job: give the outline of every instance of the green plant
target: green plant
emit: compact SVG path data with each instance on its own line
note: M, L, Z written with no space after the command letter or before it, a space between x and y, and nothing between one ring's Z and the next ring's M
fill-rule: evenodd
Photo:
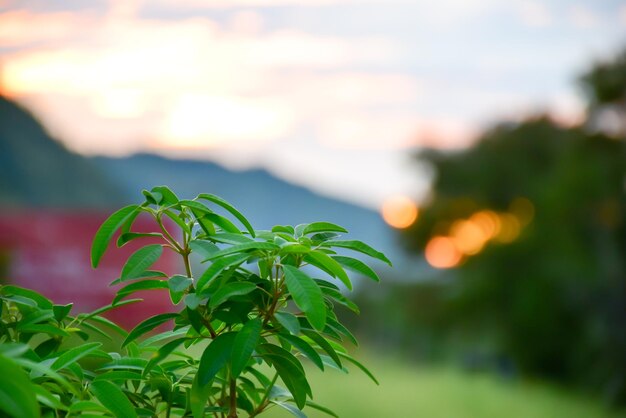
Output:
M112 395L98 390L101 383L97 383L99 375L82 367L78 360L88 359L101 363L114 361L115 354L102 351L102 342L86 342L96 334L110 340L110 330L123 336L127 334L123 329L100 315L114 307L109 305L93 312L70 316L72 305L55 305L48 299L35 291L10 285L0 286L0 376L0 416L4 411L8 416L21 418L66 416L70 417L109 414L109 410L105 407L111 396L122 395L121 390ZM132 409L130 402L125 398L120 404ZM127 301L116 306L124 305L133 301ZM84 344L76 344L77 339Z
M255 231L246 218L229 203L214 195L202 194L191 200L181 200L163 185L143 192L146 202L117 210L101 226L92 242L92 263L95 268L118 230L117 245L121 247L131 241L147 237L161 239L163 243L145 245L131 255L112 284L121 285L112 304L91 313L70 316L71 305L56 305L36 292L14 286L0 287L2 315L0 341L0 371L15 377L13 382L0 382L0 410L17 417L57 416L178 417L238 417L241 410L253 418L276 404L298 417L306 416L300 411L306 406L336 416L332 411L311 401L312 391L300 359L305 358L319 368L330 367L345 371L344 361L355 365L376 381L366 368L349 355L342 342L346 339L356 345L356 339L338 320L333 310L336 302L358 313L358 308L344 296L333 280L340 280L347 289L353 288L346 269L379 281L377 273L359 259L337 254L336 249L352 250L389 263L384 255L360 241L339 240L339 234L348 232L340 226L325 222L293 226L276 226L270 231ZM167 290L173 303L182 307L178 312L166 312L147 318L128 333L100 315L110 309L141 300L126 298L142 290ZM166 249L181 255L185 274L171 276L150 269ZM121 352L103 352L100 342L86 342L94 332L110 339L104 325L122 337ZM156 221L156 232L140 233L131 231L134 221L141 212L151 215ZM196 253L207 266L200 274L193 274L191 256ZM169 322L173 328L139 341L140 337ZM246 229L242 232L233 222L210 207L230 214ZM71 344L73 334L85 341L81 344ZM78 362L91 356L91 368ZM167 229L173 224L180 228L177 234ZM166 226L165 217L174 222ZM321 273L324 278L312 278Z

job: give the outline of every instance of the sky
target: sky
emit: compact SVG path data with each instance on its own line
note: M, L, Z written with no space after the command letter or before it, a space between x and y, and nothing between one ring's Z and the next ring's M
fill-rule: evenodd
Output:
M262 167L279 176L321 192L375 208L394 196L405 195L418 201L426 196L431 172L410 157L423 146L454 150L469 146L483 130L500 121L515 121L545 111L564 124L575 124L583 118L584 99L575 79L595 61L608 58L626 45L626 3L621 1L441 0L130 0L49 2L41 0L0 0L0 92L31 109L56 138L73 150L86 154L125 155L143 151L215 161L234 169Z

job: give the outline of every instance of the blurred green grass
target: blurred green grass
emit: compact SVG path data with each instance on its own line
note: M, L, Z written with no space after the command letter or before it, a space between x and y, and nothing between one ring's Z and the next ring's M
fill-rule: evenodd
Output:
M389 358L381 359L360 356L374 373L380 382L378 387L357 369L351 366L349 375L333 370L328 370L324 373L312 367L307 368L307 374L311 381L315 402L330 408L342 418L501 418L608 418L626 417L626 411L612 411L598 400L564 390L541 382L506 380L487 374L468 373L452 368L413 365ZM277 407L273 407L265 416L269 418L287 418L293 416ZM304 412L311 418L329 416L306 407Z

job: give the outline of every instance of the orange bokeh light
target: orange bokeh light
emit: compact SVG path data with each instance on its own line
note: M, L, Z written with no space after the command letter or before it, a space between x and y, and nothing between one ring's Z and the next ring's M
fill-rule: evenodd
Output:
M461 220L455 222L452 226L450 234L455 246L456 246L461 253L468 255L473 255L478 253L483 247L489 237L478 224L470 220Z
M409 227L417 220L418 214L418 209L413 200L405 196L395 196L384 202L381 211L382 216L386 223L395 228L401 229Z
M436 236L429 241L425 249L425 257L428 263L433 267L443 269L455 267L461 262L463 256L451 238L442 236Z

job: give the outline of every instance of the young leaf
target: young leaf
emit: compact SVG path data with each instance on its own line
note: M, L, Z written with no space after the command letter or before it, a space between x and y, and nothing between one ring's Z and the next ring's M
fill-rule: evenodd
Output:
M203 352L198 368L197 377L198 375L198 383L202 386L207 385L228 362L230 360L236 335L236 333L231 332L227 333L221 334L212 341Z
M100 380L91 382L90 389L101 403L117 418L136 418L137 415L133 406L127 397L117 385L105 380Z
M326 272L333 277L340 279L349 290L352 290L352 285L350 280L346 273L339 263L324 253L319 251L313 251L305 255L304 260Z
M384 262L390 266L392 265L390 261L383 253L378 251L366 244L360 241L354 240L331 240L333 241L328 241L323 244L324 246L345 248L362 253L371 257L379 260Z
M136 326L128 335L122 343L122 348L133 341L140 336L150 331L160 325L170 320L179 316L179 313L164 313L149 318L145 320Z
M24 371L16 364L2 355L0 357L0 375L4 377L0 381L0 410L13 417L40 417L40 412L39 407L34 390L34 385Z
M303 272L293 266L285 265L283 268L285 276L285 282L289 291L291 294L295 303L305 314L315 329L323 330L326 323L326 308L320 288L313 280Z
M101 258L105 252L113 235L124 223L127 219L135 214L139 209L139 205L129 205L115 212L106 220L104 222L97 231L92 244L91 253L91 261L94 268L98 266Z
M230 213L242 223L248 231L252 237L255 237L255 232L248 220L233 206L225 200L217 196L210 194L205 193L198 195L197 199L202 199L210 201L215 204L219 205Z
M332 223L326 222L314 222L309 224L303 229L302 234L305 235L318 232L338 232L347 233L348 231L344 228L338 225Z
M249 293L253 291L257 288L255 284L250 282L233 282L225 285L218 290L210 297L209 302L209 308L214 308L218 306L230 298L234 296L244 295Z
M375 271L366 264L359 260L355 258L343 256L335 255L329 256L349 270L365 275L364 276L368 277L377 282L381 281Z
M248 321L237 334L233 344L232 358L231 363L231 372L233 377L238 377L241 373L250 359L253 352L259 340L262 326L262 321L259 317L249 321Z

